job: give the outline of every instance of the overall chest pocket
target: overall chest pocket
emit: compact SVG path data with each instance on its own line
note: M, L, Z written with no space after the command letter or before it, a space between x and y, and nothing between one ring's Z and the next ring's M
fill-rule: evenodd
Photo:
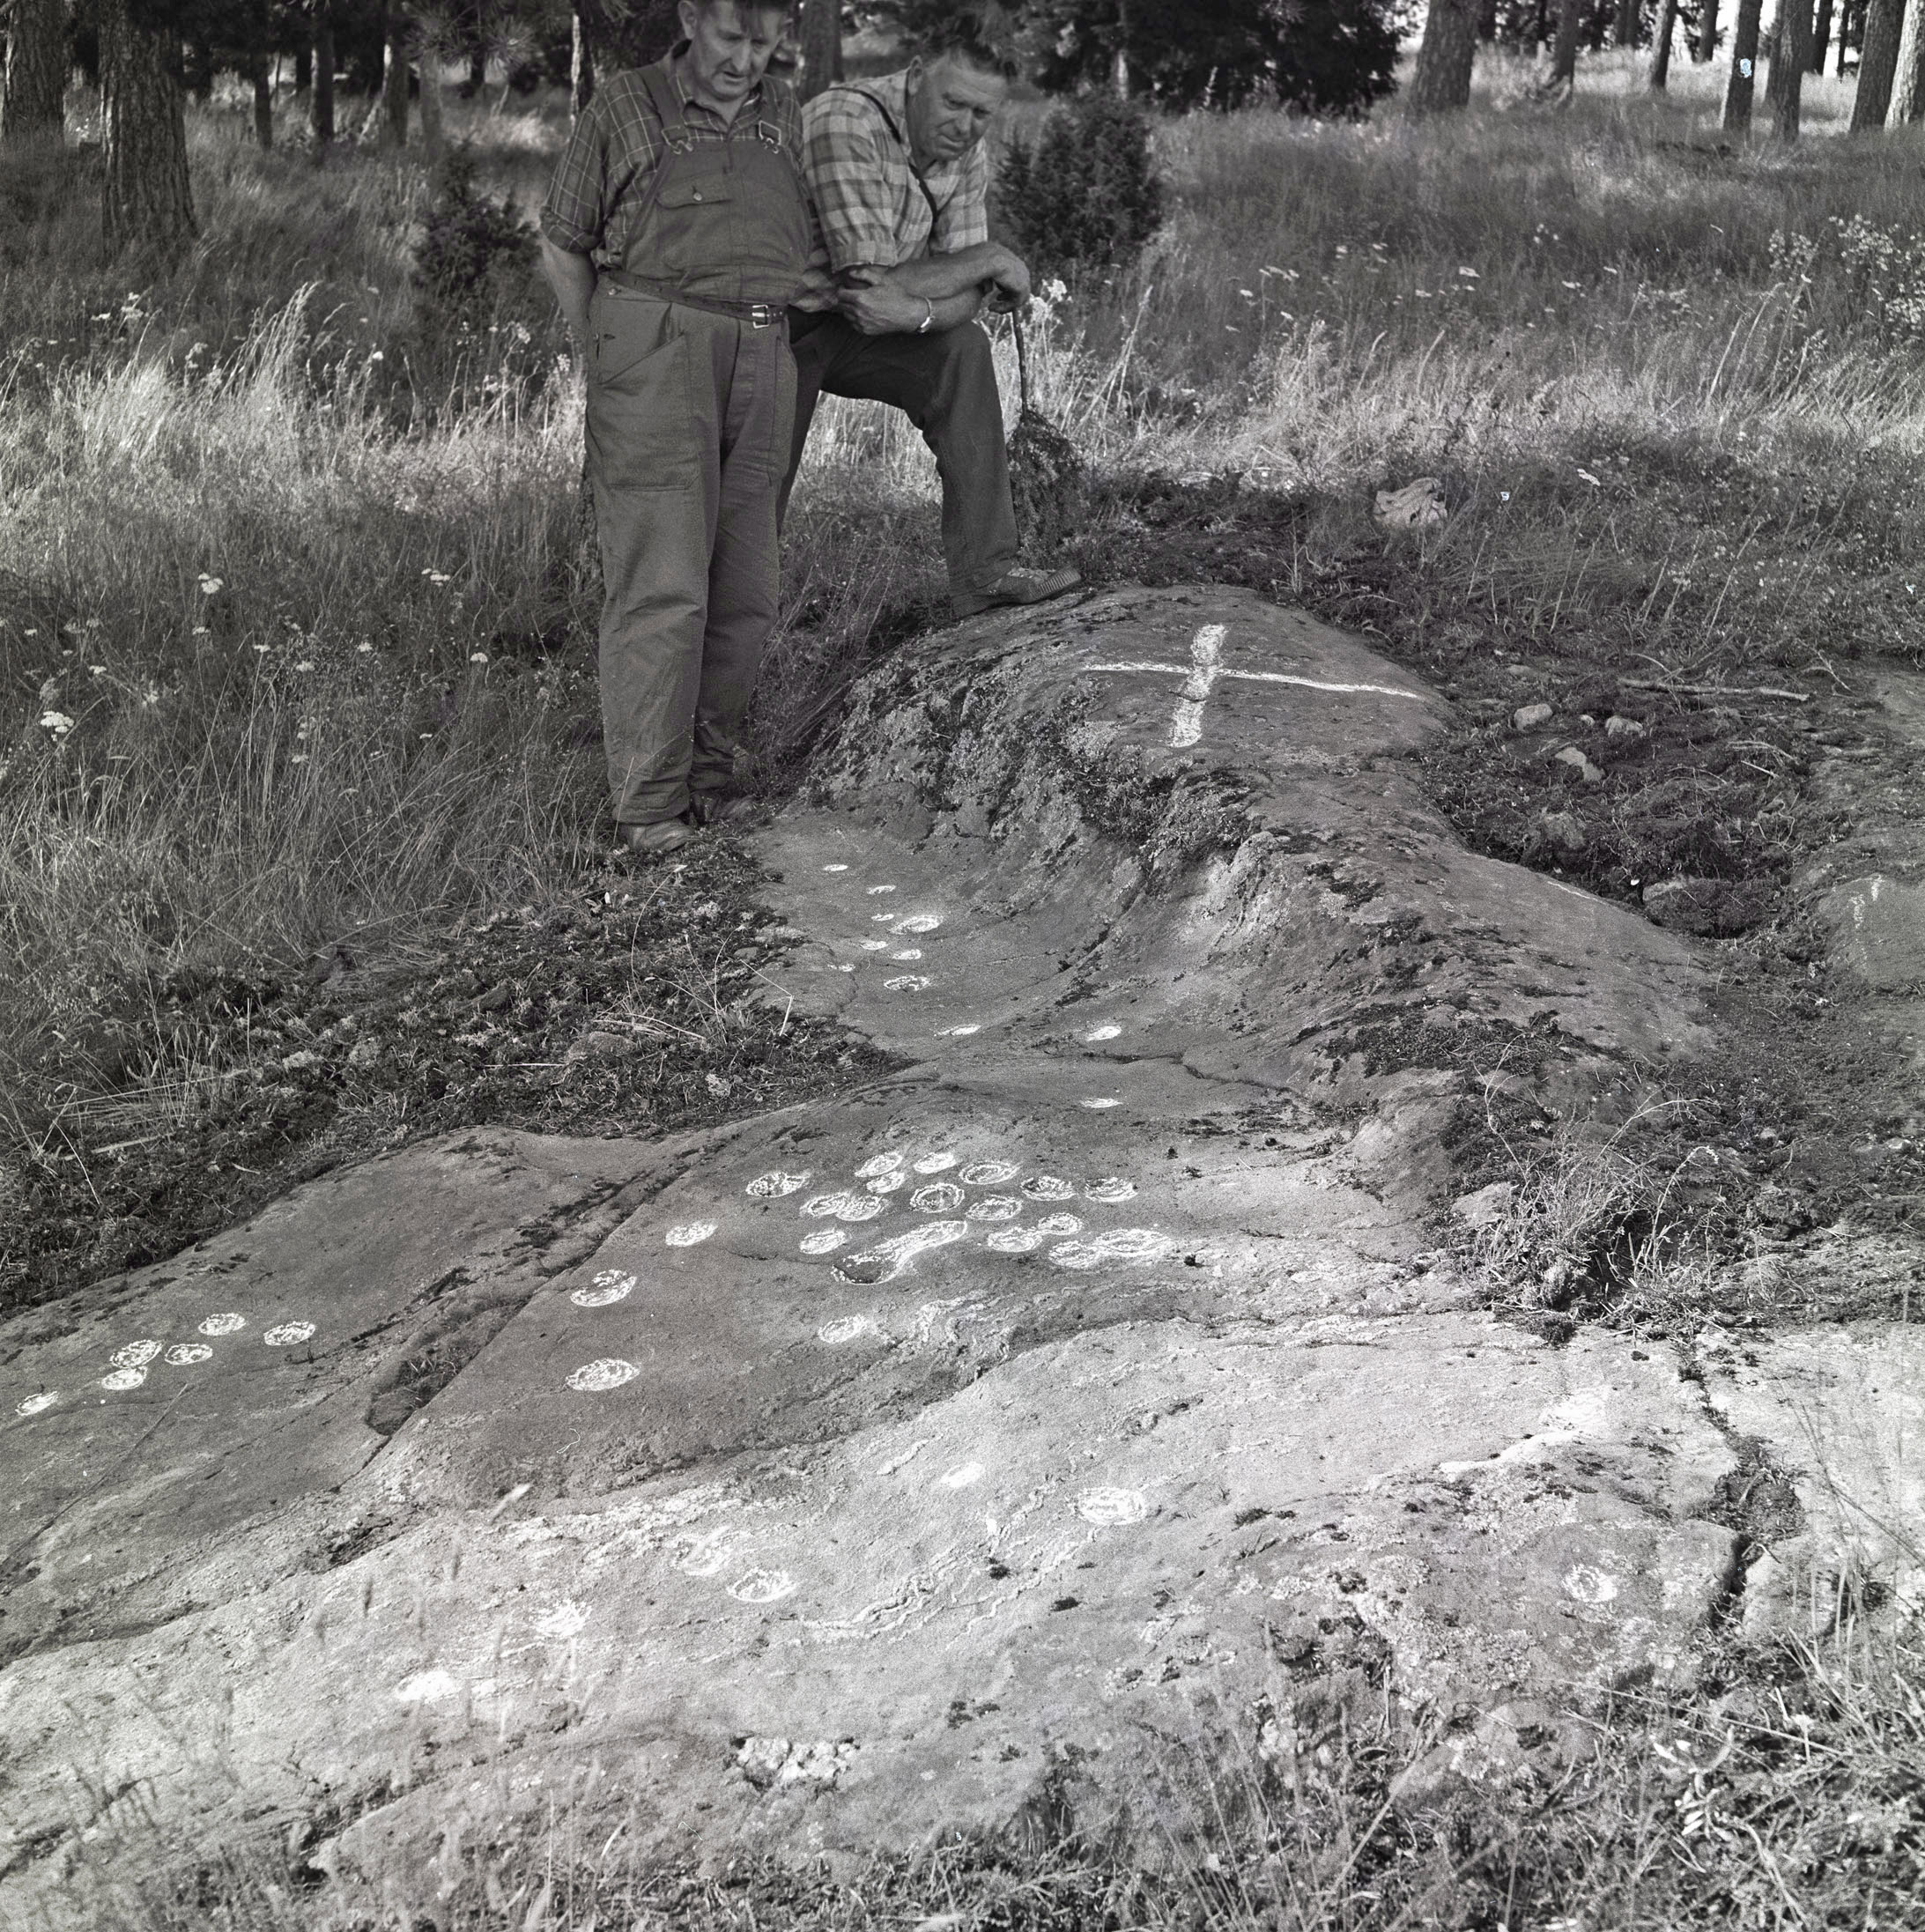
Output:
M666 182L656 200L652 224L661 266L676 273L726 266L731 258L734 184L725 173L706 173Z

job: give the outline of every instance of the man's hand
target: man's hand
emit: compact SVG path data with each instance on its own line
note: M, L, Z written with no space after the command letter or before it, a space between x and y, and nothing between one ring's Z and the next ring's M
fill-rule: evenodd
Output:
M1032 278L1026 264L1011 252L1001 249L1003 260L991 278L995 291L990 305L997 310L1006 312L1020 308L1029 299L1032 290Z
M930 315L933 305L922 297L903 292L887 279L866 284L852 283L842 289L837 300L842 315L859 331L869 336L917 332Z
M574 338L579 368L587 368L590 343L589 307L598 275L591 257L565 250L544 234L541 241L541 266Z

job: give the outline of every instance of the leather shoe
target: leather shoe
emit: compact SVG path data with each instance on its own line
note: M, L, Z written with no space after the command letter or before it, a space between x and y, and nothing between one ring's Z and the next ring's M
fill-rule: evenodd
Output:
M648 858L660 858L672 854L690 843L695 835L693 828L685 817L641 824L626 825L618 827L618 837L628 850L638 856Z
M985 591L954 600L959 615L967 617L996 607L1029 605L1059 596L1082 585L1081 573L1067 566L1052 570L1018 566L1009 570Z

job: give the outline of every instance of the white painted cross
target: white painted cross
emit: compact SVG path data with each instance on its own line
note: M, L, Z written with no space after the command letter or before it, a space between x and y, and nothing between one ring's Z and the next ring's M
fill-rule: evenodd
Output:
M1377 685L1326 682L1276 671L1228 669L1222 664L1221 655L1227 627L1218 623L1200 626L1192 640L1190 666L1153 662L1094 663L1083 668L1089 672L1162 673L1184 678L1174 710L1169 744L1174 750L1195 745L1201 738L1204 708L1215 683L1221 678L1278 684L1341 694L1369 693L1426 702L1426 693Z

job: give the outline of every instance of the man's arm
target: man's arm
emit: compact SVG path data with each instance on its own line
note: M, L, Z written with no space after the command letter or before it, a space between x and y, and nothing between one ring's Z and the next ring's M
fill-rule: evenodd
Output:
M591 256L564 248L544 233L541 239L541 259L544 274L554 293L576 344L578 353L585 361L589 349L589 306L598 276Z
M916 332L926 323L933 329L951 329L974 318L994 290L994 306L1006 309L1018 306L1030 293L1030 274L1020 258L999 244L985 242L951 253L927 255L887 269L875 268L853 271L855 278L844 290L839 305L847 320L864 334Z

